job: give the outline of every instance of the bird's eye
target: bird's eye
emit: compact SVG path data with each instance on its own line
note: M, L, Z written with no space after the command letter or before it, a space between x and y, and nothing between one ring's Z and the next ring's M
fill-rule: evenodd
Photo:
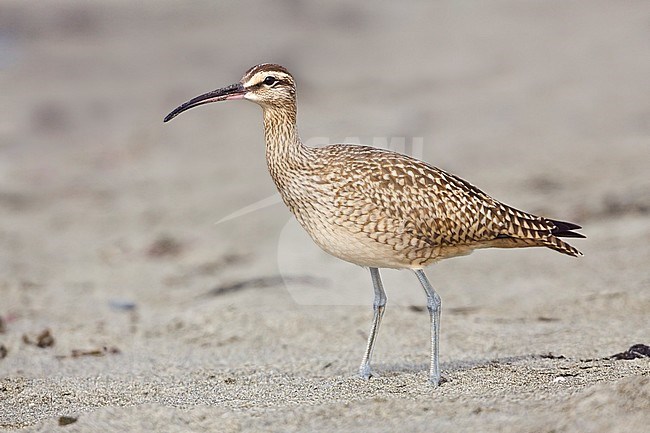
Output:
M270 85L268 86L275 84L277 81L275 77L271 76L267 76L263 82L266 85Z

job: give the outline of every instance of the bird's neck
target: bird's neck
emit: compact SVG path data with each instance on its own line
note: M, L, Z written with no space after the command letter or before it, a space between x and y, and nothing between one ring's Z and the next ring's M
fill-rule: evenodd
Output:
M285 175L292 171L300 168L305 161L307 151L307 147L302 144L297 131L296 120L296 112L294 108L293 110L269 108L265 107L263 111L264 115L264 129L266 145L266 157L269 170L279 189L284 186Z

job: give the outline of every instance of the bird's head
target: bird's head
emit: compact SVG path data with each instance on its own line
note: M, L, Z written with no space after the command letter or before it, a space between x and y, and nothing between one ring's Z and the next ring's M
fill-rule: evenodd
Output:
M239 82L198 96L184 103L165 116L164 122L171 120L179 114L191 108L209 103L227 100L246 99L254 102L266 109L284 109L295 110L296 93L295 84L292 76L284 67L274 64L267 63L253 66L247 71Z

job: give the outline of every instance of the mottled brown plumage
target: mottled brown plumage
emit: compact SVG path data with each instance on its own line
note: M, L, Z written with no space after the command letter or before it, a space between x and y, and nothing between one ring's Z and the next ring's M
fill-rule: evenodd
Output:
M387 150L363 146L338 144L314 149L303 145L296 130L296 96L294 79L284 67L272 64L260 64L246 72L240 83L199 96L173 111L165 121L188 109L205 103L228 99L247 99L257 103L263 108L266 155L269 171L284 202L316 243L325 251L344 260L370 268L375 289L375 315L365 355L360 371L363 377L370 377L370 359L386 299L377 268L407 268L415 271L426 292L432 321L432 360L430 374L431 381L436 384L441 380L438 365L438 331L440 300L421 270L428 265L443 259L471 253L474 249L491 247L508 248L543 246L573 256L583 255L558 237L584 237L570 230L579 229L577 225L536 216L510 207L497 201L463 179L414 158Z

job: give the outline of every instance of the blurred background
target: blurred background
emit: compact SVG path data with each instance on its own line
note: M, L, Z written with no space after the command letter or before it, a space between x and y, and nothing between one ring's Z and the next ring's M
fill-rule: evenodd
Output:
M344 337L351 328L365 334L373 293L366 271L324 255L296 227L287 210L279 203L215 225L217 221L247 206L273 196L276 190L266 170L260 107L240 101L197 108L164 125L161 119L176 106L198 94L238 81L251 65L266 62L280 63L292 72L298 83L299 129L304 140L324 137L331 143L352 139L368 144L401 136L407 144L421 138L422 159L469 180L506 204L585 226L586 240L573 243L587 254L581 261L544 250L476 252L472 257L444 262L429 270L432 283L441 290L444 306L456 308L461 321L477 307L481 317L576 316L591 330L596 317L614 311L608 322L622 325L606 343L619 348L615 338L643 333L642 311L648 310L650 228L650 4L647 1L3 1L0 3L0 314L15 334L53 326L59 333L72 332L78 343L110 345L127 334L146 339L194 326L187 337L226 342L220 352L227 364L244 351L243 344L262 357L260 340L278 335L321 339L320 332ZM389 301L402 306L425 305L416 281L409 273L386 272ZM412 351L425 363L426 319L413 326L405 319L386 326L387 340L411 326L420 330ZM477 331L483 348L472 346L473 354L504 349L493 330ZM462 358L467 348L448 341L444 356ZM573 341L555 343L574 353L596 351ZM305 310L308 305L349 306L345 309ZM250 328L251 310L266 328ZM450 325L445 338L468 331ZM363 339L351 330L350 349ZM136 319L121 316L120 310L138 311ZM59 337L62 352L74 345ZM213 290L224 296L203 298ZM330 325L332 313L341 324Z

